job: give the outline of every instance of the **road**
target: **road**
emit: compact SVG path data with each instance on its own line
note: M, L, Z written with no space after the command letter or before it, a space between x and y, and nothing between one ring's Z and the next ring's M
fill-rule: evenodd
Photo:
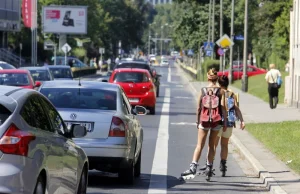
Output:
M182 76L183 72L172 63L170 68L164 67L157 67L158 73L162 75L161 82L160 96L157 100L157 115L138 116L144 129L144 140L142 152L142 173L133 186L128 186L119 182L116 174L110 174L94 171L89 171L89 181L88 194L148 194L157 193L161 194L174 193L180 193L184 194L189 193L231 193L268 193L259 179L253 173L254 171L248 163L239 154L230 144L227 177L221 177L218 169L219 163L219 148L215 160L216 176L212 177L211 182L206 182L205 176L197 176L195 179L184 182L178 180L180 173L187 169L191 161L193 152L196 144L197 131L195 123L195 115L196 105L195 96L190 89L186 77ZM201 167L205 163L205 159L207 147L205 147L199 162ZM96 77L91 79L98 79Z

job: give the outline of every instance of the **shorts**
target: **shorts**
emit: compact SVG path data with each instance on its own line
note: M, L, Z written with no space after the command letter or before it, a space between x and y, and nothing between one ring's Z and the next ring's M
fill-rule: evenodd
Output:
M198 126L198 129L209 130L217 131L221 129L222 127L222 125L217 125L216 127L212 128L204 128L200 123Z
M229 129L229 126L225 132L222 130L219 131L218 136L219 137L230 138L232 134L233 130L233 129L231 126Z

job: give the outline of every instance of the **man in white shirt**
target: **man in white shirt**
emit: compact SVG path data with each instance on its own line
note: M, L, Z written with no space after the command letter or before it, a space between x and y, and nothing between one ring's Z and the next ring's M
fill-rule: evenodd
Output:
M280 87L281 86L277 84L277 80L281 77L281 74L279 70L275 69L275 64L270 64L269 68L271 69L267 72L265 78L268 84L269 102L271 110L272 109L276 108L277 105L279 100L278 97L278 92Z

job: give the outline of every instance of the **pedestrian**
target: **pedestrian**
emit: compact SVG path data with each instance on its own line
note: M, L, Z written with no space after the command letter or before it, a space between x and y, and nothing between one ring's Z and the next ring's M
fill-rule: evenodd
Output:
M227 115L227 127L226 131L220 130L216 139L215 144L215 149L216 149L220 141L221 145L220 159L221 157L219 169L222 173L222 176L225 176L227 169L226 162L227 164L228 150L228 146L229 140L232 135L233 129L233 127L236 128L236 124L235 123L238 118L240 122L240 129L244 130L245 126L245 122L244 122L242 114L239 107L237 97L233 91L229 89L228 90L229 81L228 77L225 75L223 75L219 77L218 81L219 85L224 92L225 98L225 104ZM206 164L205 166L200 169L201 170L205 170L206 168Z
M46 57L44 61L44 66L49 66L49 61Z
M181 173L181 179L187 179L194 178L196 174L199 158L200 160L201 153L205 144L208 133L210 131L208 147L209 147L209 151L207 157L207 167L205 172L208 181L212 175L213 161L215 153L215 142L220 129L222 128L222 115L224 115L225 119L223 127L223 131L226 131L227 117L225 106L224 92L217 84L218 76L217 71L213 68L208 71L207 75L208 85L200 90L200 95L198 105L197 119L198 139L197 145L194 152L191 165L189 169Z
M269 66L270 70L267 73L265 77L266 81L268 84L269 103L271 109L275 109L278 103L279 99L278 100L278 95L279 89L281 85L281 74L279 70L277 69L275 69L275 64L270 64Z

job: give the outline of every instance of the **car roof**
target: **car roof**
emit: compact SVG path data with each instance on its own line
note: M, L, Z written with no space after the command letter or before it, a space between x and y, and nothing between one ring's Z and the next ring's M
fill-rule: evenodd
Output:
M4 69L0 71L0 73L27 73L29 72L25 69Z
M134 61L120 61L118 65L125 64L131 64L129 63L133 64L137 64L148 65L146 61L138 61L132 60Z
M71 69L70 66L64 65L52 65L50 66L45 67L50 69L53 68L69 69Z
M44 88L81 88L98 89L102 89L107 90L116 91L119 89L119 85L105 82L93 81L80 81L81 86L79 86L79 80L71 80L57 81L53 80L55 81L45 81L41 87L41 89Z
M34 66L31 66L27 67L23 67L19 68L22 69L35 70L47 70L47 68L43 66L42 67L38 66L40 67Z
M136 72L149 73L149 71L145 69L135 68L120 68L113 70L116 72Z

